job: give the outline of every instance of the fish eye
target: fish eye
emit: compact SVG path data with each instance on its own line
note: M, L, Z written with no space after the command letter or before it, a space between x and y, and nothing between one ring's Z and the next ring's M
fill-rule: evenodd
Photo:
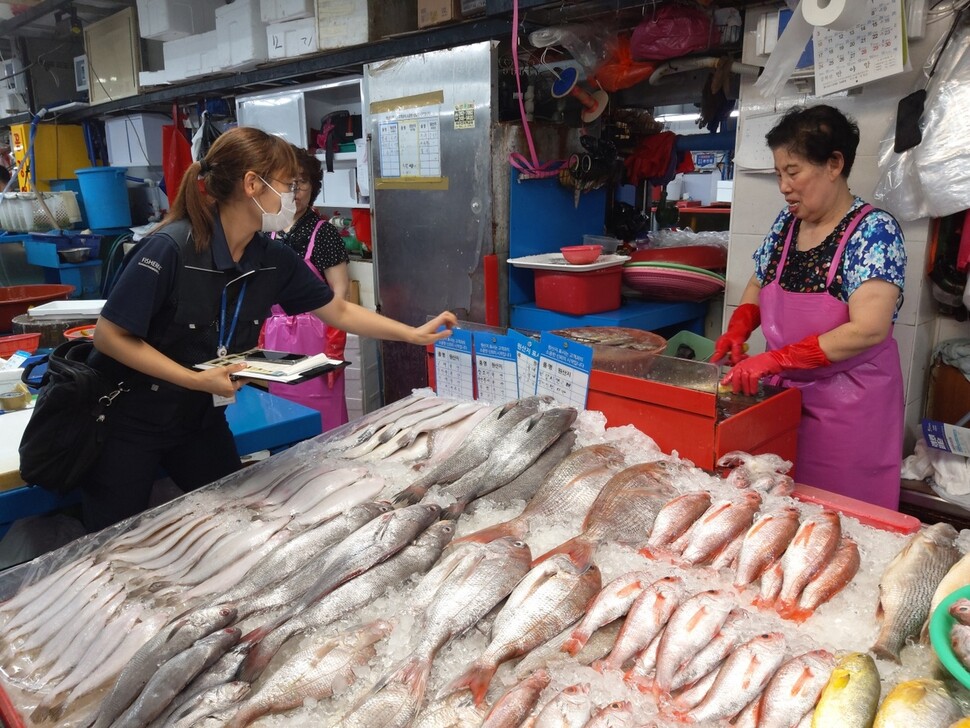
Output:
M517 548L521 548L526 547L526 545L523 541L519 540L512 542L512 545L516 547Z

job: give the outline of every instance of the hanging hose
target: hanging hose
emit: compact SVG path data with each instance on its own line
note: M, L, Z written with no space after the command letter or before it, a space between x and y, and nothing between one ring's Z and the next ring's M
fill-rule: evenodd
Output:
M105 300L117 281L123 267L122 265L124 258L124 244L131 241L133 237L129 232L118 237L111 246L105 258L102 279L102 288L101 295ZM118 261L116 267L112 268L117 258ZM123 251L119 259L118 250Z

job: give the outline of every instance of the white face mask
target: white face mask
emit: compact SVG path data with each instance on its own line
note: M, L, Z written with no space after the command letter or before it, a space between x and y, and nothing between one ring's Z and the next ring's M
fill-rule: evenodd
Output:
M295 196L293 192L280 193L261 177L259 178L281 199L281 206L279 211L275 213L267 213L256 198L252 198L255 203L262 213L262 220L261 231L266 232L279 232L287 229L293 224L296 212Z

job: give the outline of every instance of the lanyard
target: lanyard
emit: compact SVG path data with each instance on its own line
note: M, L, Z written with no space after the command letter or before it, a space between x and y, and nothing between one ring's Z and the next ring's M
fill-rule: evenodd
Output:
M240 312L248 281L244 281L240 290L232 320L228 333L225 330L225 323L227 304L227 295L226 291L227 287L223 289L221 301L217 356L224 357L228 352L228 344L232 339L237 325Z

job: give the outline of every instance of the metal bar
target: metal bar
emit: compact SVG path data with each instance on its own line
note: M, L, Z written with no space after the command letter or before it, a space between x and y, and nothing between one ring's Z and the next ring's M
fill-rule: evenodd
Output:
M64 113L59 118L66 120L86 118L128 109L141 108L173 101L189 100L227 90L231 96L246 86L290 80L297 82L309 81L321 77L308 78L313 74L342 74L360 72L364 64L491 39L503 38L511 32L511 21L507 18L482 18L458 24L424 30L384 40L339 50L220 78L202 80L120 99Z
M32 7L24 12L4 21L0 22L0 35L6 35L13 32L17 29L56 11L71 5L72 0L44 0L40 3Z

